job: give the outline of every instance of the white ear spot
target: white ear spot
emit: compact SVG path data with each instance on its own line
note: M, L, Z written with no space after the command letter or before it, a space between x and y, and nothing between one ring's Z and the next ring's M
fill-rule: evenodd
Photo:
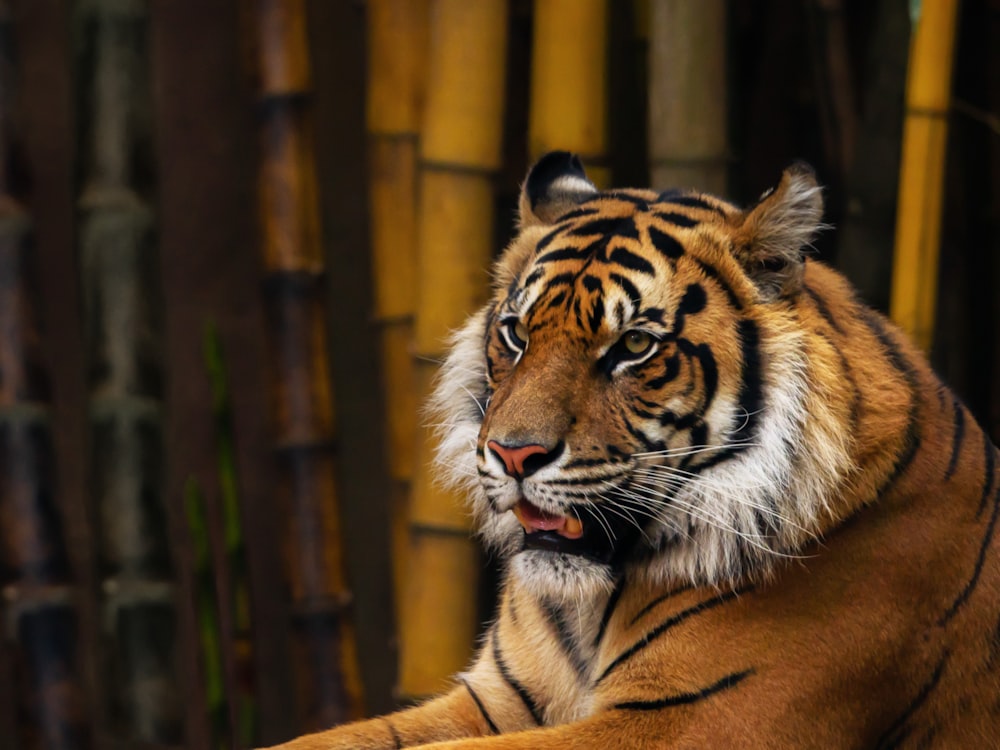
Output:
M531 167L522 187L520 202L520 222L522 227L552 223L575 206L598 193L597 189L586 177L582 164L576 155L561 150L545 154Z

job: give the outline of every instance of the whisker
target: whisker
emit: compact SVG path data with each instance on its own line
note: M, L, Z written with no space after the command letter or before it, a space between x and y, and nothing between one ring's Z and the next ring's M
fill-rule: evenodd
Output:
M684 457L701 453L710 452L726 449L741 448L758 447L762 444L755 442L737 442L719 445L703 445L683 447L631 454L632 458L647 460L658 458L663 458Z

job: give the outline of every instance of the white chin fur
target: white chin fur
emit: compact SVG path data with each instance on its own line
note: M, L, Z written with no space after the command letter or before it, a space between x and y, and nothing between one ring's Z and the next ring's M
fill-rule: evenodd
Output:
M518 580L522 587L536 597L545 599L557 604L585 601L595 596L609 594L614 586L614 578L610 567L592 561L577 555L571 555L540 550L524 550L514 555L510 562L510 571Z

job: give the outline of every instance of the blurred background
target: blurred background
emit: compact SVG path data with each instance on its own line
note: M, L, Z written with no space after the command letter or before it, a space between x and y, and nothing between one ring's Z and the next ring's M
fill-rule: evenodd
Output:
M1000 7L998 0L615 0L0 0L0 696L0 748L242 748L271 743L365 713L383 712L433 693L467 662L494 595L496 566L477 552L460 499L437 489L418 409L452 329L488 295L488 265L512 235L518 185L531 161L549 148L576 150L600 186L702 187L750 203L796 158L809 161L826 187L828 230L816 241L817 256L847 272L867 300L907 327L996 440L1000 437Z

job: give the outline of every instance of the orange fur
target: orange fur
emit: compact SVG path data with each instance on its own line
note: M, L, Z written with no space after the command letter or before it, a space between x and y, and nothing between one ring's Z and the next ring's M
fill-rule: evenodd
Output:
M458 337L433 407L449 428L443 458L481 476L467 486L483 537L509 561L501 605L476 660L450 693L416 708L294 740L285 750L348 748L672 748L989 747L1000 739L1000 566L996 538L1000 491L995 448L961 403L940 383L921 354L889 323L859 302L841 275L801 255L819 221L819 191L809 170L793 166L774 190L746 212L708 195L589 190L573 156L554 153L530 174L522 196L522 230L498 265L495 300ZM524 501L544 523L573 512L592 530L606 523L607 542L593 531L583 548L549 531L549 548L532 546L509 510ZM486 446L534 445L536 464L515 477ZM516 319L528 340L503 329ZM635 353L622 344L636 329Z

